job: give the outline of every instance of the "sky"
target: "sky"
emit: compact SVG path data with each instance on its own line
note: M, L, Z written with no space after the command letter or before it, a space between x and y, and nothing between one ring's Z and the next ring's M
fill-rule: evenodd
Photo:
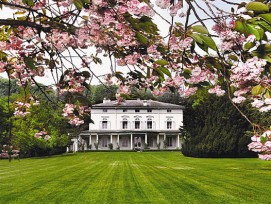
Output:
M91 64L92 71L98 76L100 76L109 73L110 69L110 62L108 58L103 57L100 55L103 62L103 64L102 65L96 64ZM162 20L157 14L154 18L154 22L157 24L162 36L167 36L168 34L169 28L169 24ZM52 79L50 72L46 72L45 77L36 77L36 80L40 83L42 83L46 85L50 85L54 83ZM8 18L12 18L12 10L6 8L2 10L0 10L0 18L3 19ZM169 14L168 10L164 10L159 8L155 6L154 9L162 16L169 21L171 21L171 17ZM231 6L226 4L219 0L217 0L212 3L214 3L225 10L230 10ZM202 10L198 9L198 14L201 18L205 18L206 16ZM174 20L180 22L184 24L185 18L175 17ZM197 0L198 4L201 5L203 10L207 10L207 9L204 5L201 0ZM207 21L205 25L209 28L213 25L211 21ZM94 84L99 84L99 80L98 80L94 78L91 83ZM123 71L125 74L125 68L121 67L117 67L118 71ZM191 16L189 23L193 23L196 19L192 17ZM187 10L185 5L184 4L184 8L183 11ZM155 0L152 0L152 3L155 5ZM0 75L6 77L5 73ZM93 52L96 49L92 49ZM235 2L239 2L241 1L237 1Z

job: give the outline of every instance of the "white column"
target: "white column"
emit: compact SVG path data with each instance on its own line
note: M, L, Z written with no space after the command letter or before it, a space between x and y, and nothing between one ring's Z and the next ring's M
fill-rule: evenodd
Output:
M74 152L77 152L78 150L78 142L77 138L74 142Z
M145 134L145 144L147 144L147 134Z
M166 134L164 134L164 140L166 140Z
M98 134L96 134L96 141L98 144L99 139Z
M157 145L159 142L159 133L157 136Z
M110 143L112 143L112 133L110 136Z
M131 149L133 149L133 138L132 137L133 135L131 133Z
M119 133L117 136L117 142L120 147L119 140Z
M180 147L179 134L177 136L177 147L180 148Z
M89 145L93 144L92 143L91 139L91 135L90 133L89 140Z

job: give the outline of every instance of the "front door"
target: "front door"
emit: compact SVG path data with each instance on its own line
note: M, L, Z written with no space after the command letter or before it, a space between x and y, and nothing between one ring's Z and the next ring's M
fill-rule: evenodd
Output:
M143 144L142 143L143 140L141 136L136 136L138 137L134 137L134 148L140 148L140 149L145 145Z

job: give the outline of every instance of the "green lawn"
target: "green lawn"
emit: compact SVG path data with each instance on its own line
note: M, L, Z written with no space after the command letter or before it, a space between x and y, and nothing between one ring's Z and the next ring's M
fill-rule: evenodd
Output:
M57 156L49 158L39 158L14 160L10 163L6 160L0 160L0 203L96 203L208 203L271 203L271 162L254 159L208 159L188 158L184 157L178 152L107 152L93 152L91 153L78 153L71 156Z

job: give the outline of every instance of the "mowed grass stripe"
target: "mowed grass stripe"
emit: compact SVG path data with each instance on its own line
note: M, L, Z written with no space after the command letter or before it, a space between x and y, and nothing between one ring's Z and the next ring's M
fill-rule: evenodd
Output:
M0 203L47 203L143 203L239 203L271 203L270 191L265 189L269 189L271 181L271 162L261 161L257 159L208 159L188 158L184 157L178 152L145 152L141 153L133 152L109 152L103 153L92 152L90 153L78 153L73 156L61 156L37 159L23 159L19 161L14 160L10 163L6 160L0 160Z

